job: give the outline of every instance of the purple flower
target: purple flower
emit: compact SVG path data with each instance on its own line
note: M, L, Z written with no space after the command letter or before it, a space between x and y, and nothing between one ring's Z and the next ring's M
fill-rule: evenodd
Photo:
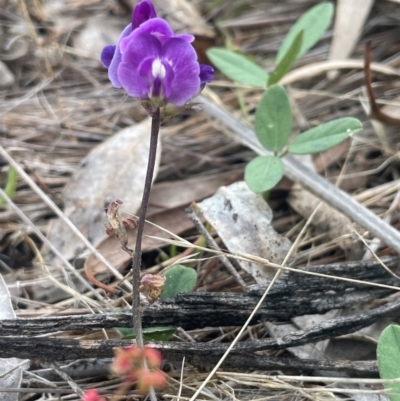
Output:
M130 96L151 101L157 108L171 102L178 106L182 106L199 92L201 83L200 76L200 68L194 48L185 40L177 37L167 40L164 44L151 34L139 34L134 41L130 41L122 54L122 61L118 69L118 76L123 87Z
M205 84L213 79L214 71L212 67L198 64L196 52L190 43L195 39L192 35L176 35L166 21L157 17L152 3L148 0L142 0L135 8L132 18L132 23L125 28L115 46L106 46L101 55L101 60L104 66L108 68L109 79L115 88L125 88L128 95L140 99L146 108L150 112L157 108L170 104L181 107L195 96L204 88Z
M157 15L154 7L150 0L142 0L135 8L133 13L132 16L132 29L134 29L138 28L141 24L149 20L157 17Z

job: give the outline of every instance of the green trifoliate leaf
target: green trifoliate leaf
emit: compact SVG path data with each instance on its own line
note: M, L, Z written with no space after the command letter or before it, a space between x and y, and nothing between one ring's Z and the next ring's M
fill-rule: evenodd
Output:
M265 87L268 79L268 74L259 66L251 61L243 55L223 48L212 48L207 51L207 55L212 62L221 72L234 81L242 84L257 87Z
M349 137L356 132L362 129L362 125L360 121L354 118L349 117L345 117L328 122L311 129L299 135L290 143L288 151L293 154L307 154L321 152L326 150L338 144Z
M323 2L313 7L300 17L298 21L293 25L278 51L276 62L279 64L282 59L284 58L298 34L302 29L304 32L302 45L297 57L299 58L317 43L326 31L331 23L334 11L334 7L332 3L328 2Z
M268 86L278 82L289 70L298 57L300 51L302 46L303 40L304 30L300 30L296 36L287 52L276 66L274 71L270 75L268 82Z
M262 98L257 108L255 118L255 130L258 138L263 146L268 150L276 152L282 149L286 144L291 133L292 127L292 115L289 100L285 90L282 86L274 85L267 89Z
M191 268L186 267L182 265L175 265L168 269L165 274L166 279L160 299L172 299L179 293L192 291L196 283L197 278L197 274L195 270Z
M284 171L284 165L279 157L271 156L259 156L254 159L246 166L245 173L245 181L251 190L256 193L261 193L271 189L279 182L283 175Z
M389 325L382 333L378 341L377 352L378 368L381 379L400 379L400 326L394 325ZM400 401L400 382L395 383L384 383L384 386L391 401Z

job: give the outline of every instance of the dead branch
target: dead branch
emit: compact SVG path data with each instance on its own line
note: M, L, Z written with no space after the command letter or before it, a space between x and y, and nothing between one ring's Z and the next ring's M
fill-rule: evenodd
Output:
M240 360L240 367L258 367L258 356L251 354L257 351L285 349L291 347L320 341L351 333L385 318L389 317L400 311L400 298L383 306L359 314L328 320L305 331L301 330L277 339L267 339L241 342L237 344L233 352L228 359L225 366L234 366ZM112 356L116 348L125 347L131 344L132 340L86 340L19 337L9 336L11 337L0 337L0 358L18 357L24 359L37 359L45 361L62 361L86 358L103 358ZM203 365L215 363L226 350L229 344L225 343L189 343L167 342L153 342L152 345L163 352L164 356L169 360L179 362L185 356L189 362ZM341 369L349 369L348 365L344 364ZM370 373L376 372L376 366L372 369ZM301 368L306 369L303 364L301 360ZM265 368L269 364L261 364ZM0 321L2 325L7 321ZM236 355L236 362L232 360ZM261 363L267 363L263 359Z
M255 316L253 324L259 321L287 321L291 318L308 314L324 313L328 311L381 298L393 292L394 290L367 286L363 284L331 279L322 279L317 276L305 275L300 272L286 272L272 289L269 296ZM181 327L187 330L205 327L239 326L243 324L251 313L264 290L262 286L253 286L250 292L242 293L209 293L199 292L178 294L174 299L155 303L144 311L143 326L148 327L163 325ZM40 335L58 331L89 330L119 327L131 327L130 313L103 313L95 314L4 320L0 321L0 336ZM375 260L338 263L328 265L314 266L307 269L308 272L319 273L334 276L391 285L398 285L398 280L391 275ZM399 258L390 257L381 259L389 269L398 266Z
M61 361L86 358L97 358L112 357L116 348L125 347L131 344L131 340L84 340L40 338L22 338L0 337L0 357L4 358L15 357L31 359L38 359L42 361ZM286 358L276 358L254 355L247 352L240 352L234 351L228 356L223 365L225 367L255 368L268 370L275 369L293 368L301 370L319 369L324 370L334 370L366 374L377 374L376 361L361 362L341 361L329 361L301 360ZM185 343L159 342L151 344L156 348L162 351L164 358L172 362L181 363L183 356L186 361L197 366L203 366L214 364L218 361L229 344ZM243 342L244 348L250 348L253 342Z

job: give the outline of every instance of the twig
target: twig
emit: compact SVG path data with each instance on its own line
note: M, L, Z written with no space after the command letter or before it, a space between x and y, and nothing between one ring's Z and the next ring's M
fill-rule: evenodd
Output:
M311 77L315 77L315 75L324 73L332 70L345 69L363 69L364 61L360 59L361 60L330 60L308 64L293 70L288 73L280 80L280 84L285 85L289 85L295 82L304 80ZM386 65L379 63L372 63L370 68L374 71L382 74L394 76L399 76L398 70Z
M63 371L60 368L55 362L49 363L49 367L55 372L70 385L70 387L74 390L76 394L82 397L84 396L84 392L80 386L67 374Z
M364 58L364 68L365 82L366 86L371 110L369 116L370 118L375 119L389 125L396 126L400 126L400 119L395 118L388 115L381 110L377 105L372 87L371 60L371 42L369 41L366 45L365 53Z
M209 293L197 293L195 297L183 293L179 300L164 301L161 305L152 305L143 312L143 327L166 326L178 326L186 330L192 330L207 327L227 327L243 325L249 316L260 295L256 294L224 293L218 293L208 297ZM300 295L290 292L285 295L270 292L271 297L264 302L251 323L255 324L261 320L265 321L286 322L294 317L312 314L322 314L334 309L342 308L378 300L392 293L384 290L374 291L356 291L334 294L324 295L313 292L313 300L307 299L303 292L310 293L303 288ZM28 336L47 335L62 331L83 330L87 331L120 327L131 327L131 312L106 313L36 318L25 318L5 320L0 321L0 336Z
M285 175L290 179L296 182L328 204L335 208L382 240L385 244L390 246L398 253L400 253L400 232L382 220L372 212L356 201L348 194L331 184L325 179L308 168L297 160L290 156L287 156L282 159L285 166ZM261 155L273 155L263 148L257 139L253 129L235 118L221 107L204 96L200 96L200 102L202 102L205 111L225 124L233 132L232 136L237 140Z

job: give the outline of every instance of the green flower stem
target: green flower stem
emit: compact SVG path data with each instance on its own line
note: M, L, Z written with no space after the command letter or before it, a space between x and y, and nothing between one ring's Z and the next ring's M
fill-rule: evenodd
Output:
M141 316L140 293L139 289L140 285L140 281L141 259L142 253L141 249L143 232L152 183L154 171L157 150L157 146L160 126L160 109L157 109L152 116L151 136L150 143L148 163L144 189L141 206L139 214L139 218L137 230L137 235L134 253L132 257L132 281L133 287L132 310L133 325L136 337L137 346L143 347L143 338Z

